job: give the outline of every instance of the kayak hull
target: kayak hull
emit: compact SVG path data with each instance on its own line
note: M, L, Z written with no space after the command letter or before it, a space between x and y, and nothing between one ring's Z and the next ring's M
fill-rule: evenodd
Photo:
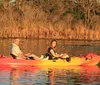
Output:
M70 62L64 61L66 60L62 60L60 59L55 61L51 60L23 60L19 59L7 58L0 58L0 65L8 65L13 67L20 66L24 66L22 65L27 66L40 66L47 67L60 66L58 67L63 66L71 66L76 65L74 66L87 65L97 65L100 59L100 57L95 58L92 60L87 60L87 62L84 58L74 57L70 59L72 60Z

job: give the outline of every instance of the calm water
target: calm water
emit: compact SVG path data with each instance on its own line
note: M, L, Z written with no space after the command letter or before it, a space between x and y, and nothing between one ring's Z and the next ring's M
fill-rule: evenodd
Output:
M70 69L69 67L65 69L61 68L63 69L55 68L45 68L47 69L36 67L22 67L10 68L8 67L4 68L4 66L1 66L0 71L0 85L100 85L100 69L97 67L95 66L91 67L93 66L85 67L81 67L75 66L77 67L70 66Z
M58 40L57 43L58 44L57 48L57 52L60 53L67 53L72 56L75 56L84 55L91 52L94 53L100 54L100 41L94 41L96 42L92 41L72 41L62 40ZM30 52L35 54L39 56L47 51L48 46L49 48L50 42L52 40L42 40L44 39L39 40L35 39L37 40L30 40L22 39L20 42L20 46L23 51L23 52L27 53ZM10 48L10 46L13 40L9 39L10 40L6 39L0 39L0 47L1 51L0 49L0 54L3 54L9 56Z
M96 66L90 66L86 67L80 66L82 67L77 66L73 66L60 69L56 67L54 68L49 68L31 67L16 67L12 68L5 66L1 66L0 64L0 85L100 85L100 68ZM67 53L72 56L86 55L86 54L91 52L94 53L100 54L100 44L99 46L100 41L92 42L94 41L74 41L58 40L58 45L57 50L58 48L58 53L66 52ZM20 46L24 53L29 52L30 52L35 54L39 56L44 53L45 53L50 44L50 40L27 40L23 39L22 41L21 39ZM12 40L8 40L4 39L6 40L0 40L0 54L3 54L9 56L10 45L11 45Z

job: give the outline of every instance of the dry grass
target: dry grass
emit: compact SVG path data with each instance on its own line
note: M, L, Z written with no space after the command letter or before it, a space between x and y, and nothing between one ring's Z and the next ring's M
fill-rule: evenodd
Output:
M41 0L28 1L26 0L18 0L16 3L16 5L9 3L9 0L5 0L4 4L0 5L0 37L3 38L12 38L16 37L23 38L48 38L65 39L72 39L89 40L100 40L100 36L99 38L100 32L100 27L99 22L100 18L100 14L96 15L93 15L92 19L89 15L90 23L87 19L86 21L85 14L83 19L80 17L81 12L80 10L74 11L75 4L70 0L64 0L67 2L61 2L61 0L47 0L49 1ZM83 4L87 3L83 1L84 2L80 8L81 9L85 9ZM86 22L88 21L89 25L89 28ZM96 5L96 6L100 7L100 4ZM83 10L84 14L87 10ZM99 7L98 9L94 9L98 11L99 11ZM80 3L79 4L80 6Z

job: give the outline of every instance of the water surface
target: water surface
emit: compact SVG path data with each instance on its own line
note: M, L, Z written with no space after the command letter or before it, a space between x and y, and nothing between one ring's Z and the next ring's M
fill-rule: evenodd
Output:
M93 66L83 67L76 66L76 68L72 66L71 67L65 68L59 69L61 68L46 68L30 67L19 67L9 68L5 67L7 68L2 67L0 70L0 85L100 85L100 70L97 66Z
M57 48L57 52L60 53L67 53L72 56L84 55L88 53L92 53L90 52L100 54L100 41L73 41L69 40L71 41L65 40L57 40L57 46L58 44ZM35 54L39 56L47 51L47 50L50 45L51 40L47 39L48 40L43 39L37 40L39 39L33 39L35 40L29 39L21 39L20 41L20 45L19 45L23 52L26 53L30 52ZM0 54L3 54L9 56L10 50L10 46L13 40L9 39L0 39Z

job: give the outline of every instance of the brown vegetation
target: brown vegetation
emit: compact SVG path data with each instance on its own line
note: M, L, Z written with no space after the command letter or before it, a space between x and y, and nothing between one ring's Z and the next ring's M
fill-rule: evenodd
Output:
M0 4L0 37L3 38L12 38L16 37L25 38L47 38L66 39L73 39L90 40L100 40L100 26L99 22L100 18L100 4L98 0L17 0L14 2L9 2L9 0L4 0L4 2Z

